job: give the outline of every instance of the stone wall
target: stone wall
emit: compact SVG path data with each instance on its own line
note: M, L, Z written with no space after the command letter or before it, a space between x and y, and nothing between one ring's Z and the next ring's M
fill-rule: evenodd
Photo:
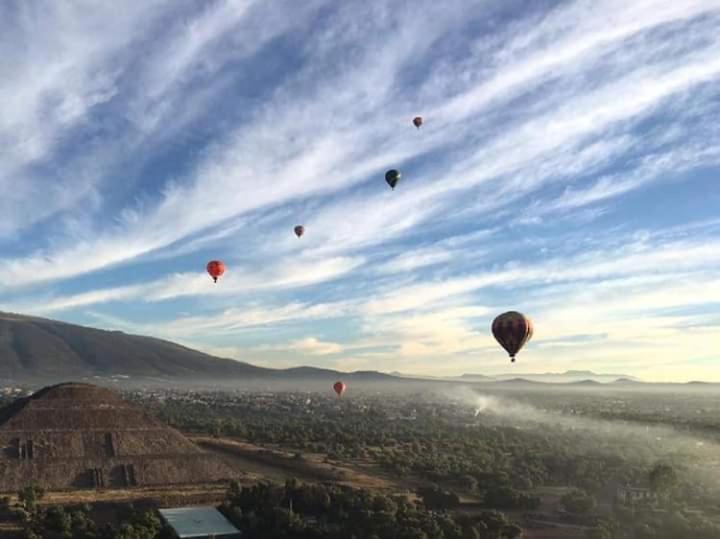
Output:
M40 461L0 462L0 492L14 492L34 482L49 490L110 488L123 488L137 486L153 486L222 481L231 479L232 473L222 460L206 454L180 456L120 458L106 459L66 459L54 461Z

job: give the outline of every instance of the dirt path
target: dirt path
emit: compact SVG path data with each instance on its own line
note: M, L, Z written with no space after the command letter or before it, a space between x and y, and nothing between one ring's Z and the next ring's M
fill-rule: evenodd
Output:
M278 480L294 477L306 481L329 481L348 486L392 492L406 492L406 487L388 478L379 476L346 464L324 462L323 455L306 454L300 459L296 459L292 453L278 449L271 449L236 440L204 437L192 437L193 441L205 449L221 456L236 470L243 471L249 475L259 475Z
M109 503L120 503L146 501L166 502L170 504L184 505L198 503L219 503L223 498L228 486L223 483L207 483L209 484L183 485L160 487L143 487L128 489L111 489L60 491L47 491L42 499L41 505L58 505ZM17 496L11 496L12 502L17 502Z

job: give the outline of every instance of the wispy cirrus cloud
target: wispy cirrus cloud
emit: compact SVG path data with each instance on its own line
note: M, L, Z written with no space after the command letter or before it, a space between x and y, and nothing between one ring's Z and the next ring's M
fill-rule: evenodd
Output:
M699 358L682 332L713 304L718 229L710 224L720 200L711 183L719 165L717 81L720 77L719 5L712 0L677 3L663 0L540 3L527 8L469 0L396 6L384 1L337 3L321 0L302 3L217 0L206 4L154 1L140 9L28 2L0 7L0 52L11 60L1 65L0 116L0 185L8 195L0 201L0 306L85 320L93 312L106 325L123 324L124 314L143 306L141 329L218 350L249 350L287 362L279 348L260 353L263 328L283 328L286 354L311 359L328 343L360 365L398 362L431 371L441 356L447 369L464 370L471 354L492 354L487 334L479 334L494 311L510 304L531 309L542 326L535 352L546 362L565 362L573 334L602 334L587 361L612 360L628 349L640 370L652 340ZM216 287L201 272L208 258L224 258L229 272ZM385 169L401 168L404 178L394 193L382 183ZM299 222L308 230L300 241L290 231ZM409 123L416 113L427 120L420 131ZM689 313L671 318L666 311L685 307ZM679 284L680 279L702 281L706 287Z

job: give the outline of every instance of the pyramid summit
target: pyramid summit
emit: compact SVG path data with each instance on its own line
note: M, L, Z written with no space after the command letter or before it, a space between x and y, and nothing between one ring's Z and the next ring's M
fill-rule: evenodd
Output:
M90 384L70 382L44 388L28 397L21 398L0 410L0 492L14 491L34 481L46 489L103 488L196 483L227 479L233 474L222 461L199 448L179 432L166 426L139 407L126 401L115 391Z

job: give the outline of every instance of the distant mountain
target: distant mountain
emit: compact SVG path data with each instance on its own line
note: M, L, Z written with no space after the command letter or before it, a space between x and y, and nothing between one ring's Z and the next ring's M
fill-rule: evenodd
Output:
M584 380L570 382L571 385L583 385L587 386L592 385L602 385L601 383L591 379L586 379Z
M623 377L619 378L618 378L612 383L617 384L634 384L641 383L639 380L635 379L631 379Z
M591 380L601 383L609 383L613 382L619 378L623 378L632 381L640 381L632 376L621 374L600 374L586 370L569 370L561 373L553 373L549 372L543 373L514 373L500 374L493 377L499 380L504 380L514 378L523 378L529 380L548 383L570 383Z
M462 374L459 378L466 380L481 381L492 381L496 379L494 378L489 376L478 374L471 374L465 373L467 374Z
M505 384L519 384L517 385L524 384L534 384L532 385L543 383L537 381L525 379L526 378L511 378L513 379L508 379L499 381L498 383Z
M53 381L73 379L108 379L116 381L144 379L198 381L217 379L226 381L263 379L292 381L297 380L333 381L339 379L362 381L389 381L398 379L390 375L374 371L361 371L354 373L342 373L333 370L310 367L301 367L286 369L272 369L259 367L240 361L219 358L161 339L92 328L41 318L0 312L0 377L16 381Z
M600 384L619 383L641 383L640 380L628 375L608 374L600 374L587 370L570 370L560 373L507 373L495 375L488 375L473 373L465 373L459 376L436 377L421 375L415 375L397 372L392 372L391 375L401 378L411 378L417 380L428 380L473 383L486 383L522 380L527 383L574 384L590 385L596 383Z
M20 379L61 379L115 375L184 378L211 377L251 377L267 375L271 370L228 359L222 359L166 341L159 339L91 328L40 318L4 313L0 313L0 368L3 378Z

